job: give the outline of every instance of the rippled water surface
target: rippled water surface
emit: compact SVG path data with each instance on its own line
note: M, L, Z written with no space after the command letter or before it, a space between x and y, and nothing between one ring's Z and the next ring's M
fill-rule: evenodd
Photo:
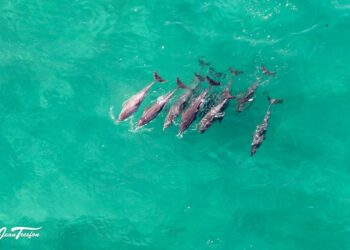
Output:
M2 0L0 6L0 227L19 226L42 227L39 238L16 240L4 237L0 241L0 249L120 249L131 250L192 249L327 250L350 249L350 155L349 151L350 37L350 2L346 0L240 0L198 1L192 0L148 1L84 1ZM237 78L232 87L233 95L243 91L256 79L259 65L264 64L278 74L258 87L255 101L245 112L238 114L231 103L221 124L215 124L203 135L196 132L194 126L180 139L176 137L178 129L174 126L163 133L164 113L145 128L135 132L132 125L152 100L174 88L176 75L188 83L192 80L194 71L199 71L197 56L203 56L218 70L225 70L229 65L244 70L244 74ZM150 82L156 69L169 83L154 86L133 118L116 126L110 119L108 112L111 105L118 112L123 102ZM250 157L250 144L256 125L261 122L267 107L266 92L272 96L284 98L284 104L273 107L266 141L254 157Z

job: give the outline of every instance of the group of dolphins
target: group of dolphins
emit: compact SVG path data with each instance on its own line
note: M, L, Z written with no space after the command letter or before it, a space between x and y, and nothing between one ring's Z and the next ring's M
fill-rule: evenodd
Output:
M255 92L258 87L260 82L258 80L247 89L245 93L233 97L230 93L230 88L232 80L234 77L243 73L243 71L236 70L231 67L229 69L230 74L228 83L220 95L214 93L210 94L210 91L213 87L221 85L218 79L226 77L225 74L218 72L202 59L199 59L199 63L202 68L209 67L206 77L194 72L194 77L195 87L191 88L187 86L178 78L176 80L176 85L175 89L161 96L148 107L144 109L141 117L136 124L137 129L147 124L157 117L179 88L186 90L170 108L165 119L163 128L164 130L174 124L177 117L181 115L181 121L179 127L179 135L181 136L190 126L198 115L202 117L199 122L198 129L200 133L204 132L217 120L221 121L224 115L224 111L228 106L229 100L234 98L238 101L236 111L241 112L245 109L246 105L254 100ZM146 95L151 88L155 83L162 83L167 82L156 72L153 73L154 80L140 91L123 103L121 111L116 119L112 113L112 118L117 123L125 120L138 110ZM265 136L268 126L270 114L270 108L275 104L283 103L283 99L273 99L268 96L269 105L262 123L256 127L251 145L251 156L254 155L265 139ZM261 70L262 74L272 77L276 74L270 71L261 65ZM203 90L200 90L201 84L206 82L210 85Z

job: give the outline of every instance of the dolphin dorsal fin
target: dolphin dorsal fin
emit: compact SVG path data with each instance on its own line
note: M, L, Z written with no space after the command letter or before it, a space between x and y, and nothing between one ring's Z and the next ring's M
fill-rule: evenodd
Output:
M165 80L160 76L159 75L157 71L155 71L153 75L154 77L154 79L156 82L163 83L167 81Z
M211 86L218 86L222 83L215 81L208 76L207 75L206 79Z
M178 76L176 79L176 83L178 88L186 89L190 89L188 90L192 89L190 88L183 83Z

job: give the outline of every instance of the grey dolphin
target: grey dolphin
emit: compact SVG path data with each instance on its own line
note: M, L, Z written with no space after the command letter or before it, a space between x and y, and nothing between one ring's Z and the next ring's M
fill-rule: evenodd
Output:
M199 125L199 132L204 133L213 123L215 119L223 116L222 110L223 108L229 100L229 99L236 98L230 94L228 88L225 88L222 95L222 99L218 104L211 108L207 114L200 120Z
M194 73L195 75L195 79L197 82L196 86L180 96L178 100L173 104L169 110L165 120L164 123L163 129L167 128L173 123L177 116L179 116L184 109L188 101L189 101L193 94L193 92L199 88L201 81L202 83L205 79L204 77L196 73Z
M154 72L153 77L154 75L154 81L152 82L136 94L131 97L123 104L122 109L118 117L117 121L122 121L129 117L130 116L135 112L136 112L138 108L144 99L145 96L151 87L157 82L161 83L165 82L165 80L159 76L157 72Z
M259 80L257 80L254 84L249 87L245 93L238 98L237 99L237 106L236 110L237 112L241 112L244 110L245 106L248 102L252 102L253 101L255 96L254 97L255 92L259 85Z
M172 97L175 93L177 89L181 88L185 89L189 89L185 84L181 82L179 78L176 79L177 86L174 90L160 97L149 107L144 110L142 115L137 124L138 127L142 126L148 123L157 117L157 116Z
M212 86L216 86L220 85L220 82L217 82L207 76L206 78L208 82L210 85L210 87L201 92L201 94L197 97L194 100L189 106L186 110L186 111L182 113L182 117L180 127L179 135L183 134L184 131L187 130L192 123L195 119L200 108L200 107L203 103L207 94L211 88Z
M224 91L220 94L216 93L212 93L208 98L207 96L208 101L207 102L204 106L204 109L201 110L199 114L200 115L201 115L204 117L209 110L225 98L225 95L226 91L229 93L232 82L235 77L239 75L244 73L243 71L234 69L233 67L229 67L229 70L230 74L229 79ZM222 112L228 107L229 103L227 100L224 105L222 107L220 112ZM223 118L223 116L217 118L218 121L221 122Z
M200 107L200 111L199 109L198 116L200 117L204 117L210 109L216 105L221 99L221 94L217 92L211 92L206 96L205 100L201 106Z
M253 135L253 139L251 145L251 156L253 156L266 138L265 135L268 127L270 115L270 109L272 105L282 103L283 101L283 99L273 99L268 96L269 106L265 115L262 123L257 126L255 131Z

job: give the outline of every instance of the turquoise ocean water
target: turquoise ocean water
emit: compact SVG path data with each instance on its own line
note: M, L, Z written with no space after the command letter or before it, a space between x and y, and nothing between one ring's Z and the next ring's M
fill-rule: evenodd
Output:
M42 227L39 238L25 239L1 238L0 249L102 249L131 250L192 249L327 250L350 249L350 137L349 133L350 55L350 2L346 0L296 0L140 1L85 1L1 0L0 5L0 226L9 230L15 226ZM132 132L131 123L137 121L144 107L161 95L174 88L176 75L189 84L198 68L197 56L203 56L219 71L231 66L245 71L232 85L233 94L243 91L255 80L258 65L264 64L278 74L258 88L255 102L243 113L237 114L231 102L222 124L214 124L203 136L192 129L181 139L176 137L177 127L162 131L165 114L138 132ZM115 126L109 117L108 110L113 105L118 113L123 102L151 81L153 70L157 70L169 83L154 86L133 119ZM256 125L261 122L267 108L266 91L272 96L285 99L285 104L273 107L267 139L252 159L249 152L252 135Z

